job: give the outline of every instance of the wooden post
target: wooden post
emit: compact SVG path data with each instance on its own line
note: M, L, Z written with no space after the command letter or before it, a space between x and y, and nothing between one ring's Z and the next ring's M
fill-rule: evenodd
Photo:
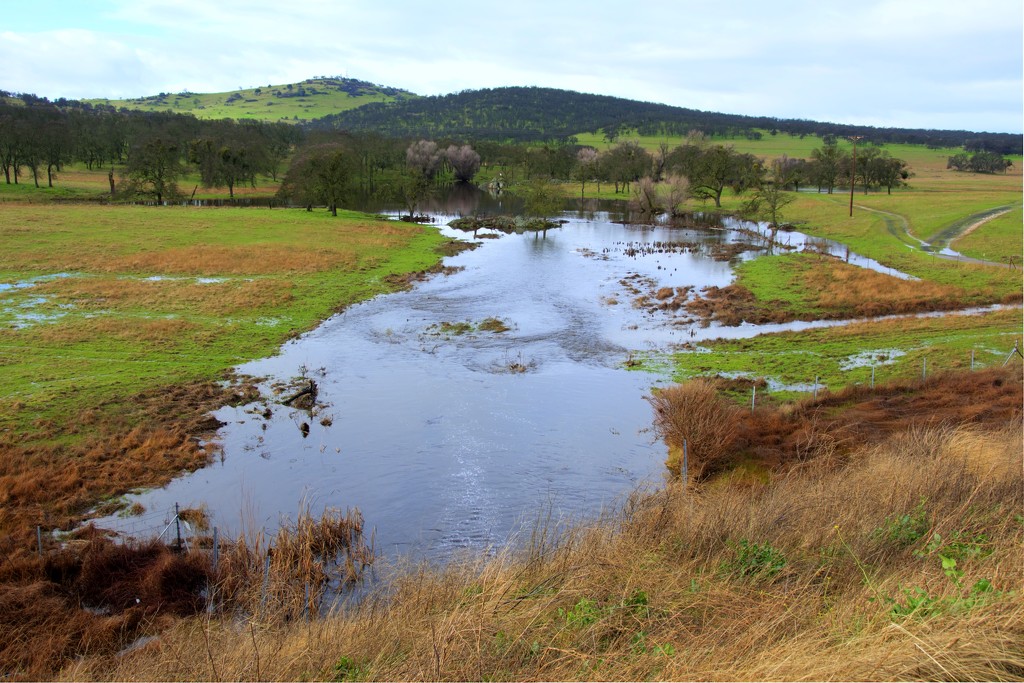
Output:
M217 570L219 559L219 548L218 527L213 527L212 554L212 567L215 572Z
M681 477L685 492L685 488L688 484L688 447L687 440L684 438L683 447L683 457L681 473Z
M756 401L756 385L752 385L751 413L755 411Z
M265 609L268 595L268 590L271 558L270 551L268 550L265 560L264 567L264 577L261 594L261 609Z
M818 389L819 376L816 376L814 381L813 392L813 396L816 400L817 397Z
M175 521L176 525L177 547L178 552L181 552L182 548L182 538L181 536L180 525L179 504L176 501L175 508Z
M38 554L41 558L43 554L43 545L42 540L41 527L37 525L37 542Z
M975 351L973 348L971 351L971 361L970 368L972 372L974 370L975 362Z
M875 367L876 366L872 365L871 370L871 380L870 387L873 391L874 388L875 382Z

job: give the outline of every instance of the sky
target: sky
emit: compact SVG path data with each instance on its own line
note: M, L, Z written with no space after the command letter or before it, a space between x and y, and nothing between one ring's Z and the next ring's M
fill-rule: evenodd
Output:
M318 76L345 76L430 96L503 85L552 87L725 113L881 126L1021 133L1024 128L1024 11L1021 0L770 0L649 0L641 5L603 0L472 0L362 0L49 0L29 3L5 0L0 24L0 89L54 98L125 98L183 91L206 93L296 82Z

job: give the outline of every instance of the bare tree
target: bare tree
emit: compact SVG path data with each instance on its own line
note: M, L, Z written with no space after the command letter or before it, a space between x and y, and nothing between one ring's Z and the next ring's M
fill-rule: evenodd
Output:
M684 176L678 175L670 175L665 178L665 183L668 189L664 201L665 209L673 216L679 216L682 212L682 206L690 198L689 186L689 182Z
M581 201L584 197L585 191L585 186L587 179L593 177L596 171L599 155L595 148L585 147L578 151L577 158L576 174L581 183Z
M421 140L410 145L406 152L406 162L408 167L418 172L426 179L432 180L436 174L443 159L435 141Z
M445 156L452 169L457 181L467 183L471 182L480 168L481 162L481 157L471 146L467 145L458 146L450 145L445 152Z
M665 208L659 196L657 185L651 176L644 176L633 184L631 198L629 204L630 208L645 216L652 217L664 212Z

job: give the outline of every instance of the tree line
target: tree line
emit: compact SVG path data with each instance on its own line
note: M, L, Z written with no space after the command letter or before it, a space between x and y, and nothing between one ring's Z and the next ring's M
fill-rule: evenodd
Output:
M682 136L695 128L716 137L748 136L759 137L762 130L799 136L863 136L880 143L922 144L932 147L962 147L969 152L985 150L1004 155L1024 153L1024 136L1005 133L983 133L961 130L940 130L861 126L796 119L734 115L548 88L530 87L506 87L459 92L446 95L417 98L393 103L373 103L306 123L309 128L357 131L372 130L396 137L444 138L456 136L504 141L566 140L581 132L604 133L612 141L627 131L635 131L642 135Z
M10 97L0 98L0 163L6 184L20 184L30 178L37 188L43 182L52 188L59 173L69 163L81 163L91 170L109 168L111 192L152 197L159 202L177 193L177 181L189 170L197 170L205 187L227 187L232 197L236 186L254 183L257 175L264 174L276 178L294 145L302 139L302 132L287 124L225 120L203 121L186 114L141 112L90 106L67 100L52 102L28 95L15 102ZM120 169L120 180L115 188L114 168Z
M277 180L286 161L291 160L281 184L279 198L300 205L337 207L370 197L399 202L411 213L440 184L473 181L482 166L499 185L526 184L530 181L578 181L583 194L588 183L613 185L615 193L629 196L643 179L673 188L668 195L690 197L720 205L724 192L764 188L770 175L770 186L785 191L813 187L828 193L851 180L864 191L884 188L889 192L905 183L911 174L905 161L895 158L875 140L859 146L855 170L849 152L839 146L835 135L826 135L808 159L779 158L769 169L755 155L738 153L697 128L689 131L683 143L671 149L666 142L651 152L632 141L620 141L603 151L580 145L572 138L528 142L456 136L430 138L397 137L374 131L305 130L285 124L243 120L202 121L189 114L138 112L23 95L20 99L0 98L0 160L7 183L24 182L27 173L37 186L44 180L50 186L65 163L81 162L91 169L110 168L111 192L163 201L179 194L178 182L185 173L196 172L205 187L226 187L230 197L238 185L253 184L261 173ZM950 168L987 172L1006 169L1006 159L992 151L952 156ZM114 167L120 175L115 188Z

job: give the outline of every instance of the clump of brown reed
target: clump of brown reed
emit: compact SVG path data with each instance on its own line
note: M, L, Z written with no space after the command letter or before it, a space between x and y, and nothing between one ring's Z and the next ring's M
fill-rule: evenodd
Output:
M701 318L702 324L707 325L714 321L727 326L738 326L744 321L757 324L790 322L795 319L795 315L784 306L777 305L778 302L759 302L750 290L737 283L723 287L711 286L703 289L702 294L686 302L686 308L688 312Z
M366 569L375 561L372 539L368 542L363 532L364 520L359 510L342 511L328 508L317 518L304 509L295 522L281 525L273 539L269 540L260 532L225 545L218 567L215 593L226 604L265 621L299 618L303 614L315 616L325 595L331 591L339 592L345 587L360 580Z
M167 627L171 618L194 614L203 607L202 593L211 577L207 558L197 554L176 554L160 542L116 544L98 534L86 534L88 539L70 543L65 548L41 558L24 557L5 560L0 583L0 668L15 678L47 678L68 660L87 653L108 658L142 635Z
M704 379L696 379L679 385L658 389L648 399L655 411L654 425L656 433L664 439L670 450L669 459L666 464L673 476L680 477L684 443L685 443L689 478L698 480L721 469L726 466L733 452L732 447L737 435L738 413L736 407L719 396L715 383Z
M912 313L933 310L950 310L964 307L966 296L962 288L920 280L905 280L830 259L805 270L801 289L813 295L815 306L825 311L826 317L875 316Z

